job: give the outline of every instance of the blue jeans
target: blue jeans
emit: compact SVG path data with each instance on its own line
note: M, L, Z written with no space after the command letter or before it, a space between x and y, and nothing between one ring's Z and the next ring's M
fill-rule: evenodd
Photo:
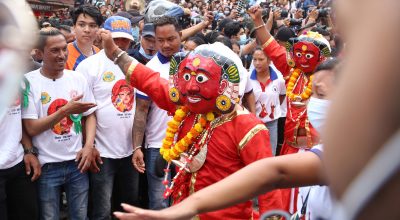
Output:
M126 203L137 206L138 202L139 175L131 162L132 156L128 156L128 157L117 159L106 158L102 157L103 164L99 165L100 172L90 174L90 197L91 204L90 219L96 220L111 219L111 209L112 205L111 198L115 201L114 203L118 209L121 203Z
M268 122L265 124L269 131L270 136L270 140L272 155L275 156L276 154L277 145L278 137L278 120L273 120L275 121Z
M165 186L162 184L163 180L163 177L158 177L155 172L155 167L156 159L160 153L158 148L147 148L146 151L146 169L148 184L149 207L149 209L155 210L159 210L168 207L168 200L164 199L163 194L165 190Z
M47 163L42 168L42 174L38 181L40 216L40 220L59 220L60 205L60 190L63 185L66 193L69 213L69 219L74 220L85 220L87 216L88 196L89 182L87 173L81 173L77 167L78 164L72 160L68 161L53 163Z

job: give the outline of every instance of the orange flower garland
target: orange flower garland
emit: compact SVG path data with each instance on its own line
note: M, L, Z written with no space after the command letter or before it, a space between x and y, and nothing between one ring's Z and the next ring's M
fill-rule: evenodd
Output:
M172 160L178 158L181 153L186 151L193 142L202 132L207 124L207 121L211 121L214 120L214 113L207 113L205 120L204 116L200 116L199 120L181 140L177 141L173 147L171 148L173 144L175 136L178 130L180 125L185 117L189 111L187 107L183 106L176 111L174 116L172 120L167 123L168 127L166 131L166 137L162 140L163 145L160 149L160 153L166 161L170 162Z
M292 101L300 101L297 99L306 100L311 97L312 91L312 77L314 76L310 76L310 79L306 88L301 94L294 94L293 91L297 83L296 83L302 72L300 69L295 69L292 73L290 77L289 82L287 86L287 97Z

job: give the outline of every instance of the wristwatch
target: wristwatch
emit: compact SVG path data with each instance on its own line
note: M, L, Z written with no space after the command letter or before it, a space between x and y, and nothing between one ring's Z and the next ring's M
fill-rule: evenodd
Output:
M24 152L25 156L27 154L32 154L37 157L38 155L38 149L36 147L32 146L31 148L24 148Z

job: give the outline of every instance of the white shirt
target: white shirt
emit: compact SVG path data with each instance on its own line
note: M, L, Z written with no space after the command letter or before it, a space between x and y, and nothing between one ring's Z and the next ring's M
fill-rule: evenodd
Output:
M8 108L4 116L0 120L0 140L1 138L0 145L0 169L5 169L10 168L21 162L23 159L23 148L20 142L22 137L21 111L20 98L18 97L12 106Z
M333 212L333 198L330 193L329 186L324 186L314 185L316 186L304 187L300 187L299 190L297 204L297 210L301 210L306 197L308 196L305 218L306 220L310 220L331 219ZM323 149L323 145L316 145L310 150L318 155L322 153Z
M152 101L150 108L147 119L147 123L145 133L146 138L145 139L145 146L149 148L160 148L162 145L162 141L165 136L165 132L167 128L167 124L172 118L172 116L168 116L167 111L161 109ZM160 77L161 77L167 80L169 79L169 72L170 62L164 59L167 59L158 53L145 65L148 67L160 73ZM141 92L138 92L139 95Z
M273 121L281 117L280 96L286 94L285 82L282 77L279 77L279 75L283 75L278 71L270 66L270 79L267 83L265 88L262 87L260 83L257 79L255 68L252 72L250 77L252 84L256 102L256 116L265 123L268 122Z
M86 77L90 89L93 93L98 108L95 112L97 121L96 128L95 145L102 157L117 159L126 157L132 154L132 134L133 122L135 111L135 89L126 83L125 76L119 67L106 57L104 50L102 50L98 53L89 57L81 62L75 70L81 73Z
M27 109L23 109L22 114L22 119L37 119L45 117L52 114L74 97L83 94L82 102L90 102L94 103L94 99L92 93L89 88L86 80L82 74L74 71L65 70L62 77L54 81L42 75L39 69L25 75L29 82L31 88L29 94L29 105ZM45 131L33 137L32 138L33 145L37 147L39 151L38 159L42 165L52 162L60 162L75 159L77 152L82 149L82 133L76 134L72 120L68 117L64 117L61 121L56 124L53 128ZM92 108L82 115L86 116L94 112L96 108Z

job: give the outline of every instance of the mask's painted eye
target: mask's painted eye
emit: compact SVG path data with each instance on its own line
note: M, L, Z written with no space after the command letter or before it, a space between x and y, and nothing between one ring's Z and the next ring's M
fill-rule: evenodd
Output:
M302 53L298 52L297 51L295 55L300 58L302 55Z
M196 77L196 81L200 83L204 83L204 82L208 81L208 77L206 75L202 74L198 74Z
M307 59L310 59L314 57L314 55L309 53L308 53L305 55Z
M185 81L189 81L191 77L192 76L188 73L185 73L183 76L183 77Z

